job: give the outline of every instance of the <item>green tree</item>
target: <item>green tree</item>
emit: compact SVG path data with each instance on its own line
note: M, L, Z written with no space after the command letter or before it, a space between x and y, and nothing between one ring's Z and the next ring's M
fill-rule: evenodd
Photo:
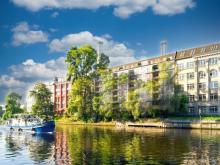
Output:
M177 114L182 114L187 113L187 105L189 100L187 95L182 91L180 86L179 85L175 85L175 92L173 96L171 98L171 104L170 113Z
M128 97L126 102L125 103L126 110L131 113L132 116L134 120L138 120L136 119L140 118L141 112L141 101L138 93L136 93L138 92L134 90L130 90L128 93Z
M4 112L2 106L0 106L0 116L1 118Z
M106 69L109 63L109 59L108 56L104 55L103 53L98 55L96 50L89 45L86 45L79 48L75 47L70 49L68 53L67 54L66 61L68 64L68 68L67 79L72 82L72 89L70 95L70 99L68 105L68 112L70 115L74 115L77 119L84 120L86 121L94 117L97 113L97 108L95 111L92 109L97 107L97 105L92 106L94 105L92 103L97 104L97 99L93 99L96 95L94 89L94 82L100 75L101 71Z
M153 66L153 79L146 82L145 81L144 88L146 89L147 93L150 97L147 99L151 100L152 104L153 105L148 105L147 110L148 117L149 116L155 116L159 114L163 114L167 112L169 109L171 105L171 104L170 100L173 94L171 89L172 89L174 85L173 81L174 75L173 71L170 69L173 64L172 62L163 62Z
M84 78L79 78L72 82L72 86L70 96L70 98L68 106L68 111L69 115L72 115L77 116L77 119L87 120L88 119L92 116L92 99L93 95L92 90L93 83L91 79L87 77L82 77Z
M51 100L52 93L50 91L46 86L45 84L41 83L37 83L32 91L30 91L30 96L33 97L34 97L35 102L32 106L32 112L33 114L38 116L42 118L42 119L46 119L51 118L54 116L53 108L53 104Z
M103 72L102 72L101 76L102 82L102 86L101 84L102 90L100 94L101 98L100 112L101 114L104 118L104 120L116 120L118 116L119 110L118 112L119 108L117 93L118 94L117 90L115 90L117 87L117 76L112 73L111 70L107 70Z
M18 113L22 113L23 111L23 109L19 106L21 105L20 102L22 98L23 97L18 94L19 93L12 92L8 94L5 99L6 103L6 110L4 114L3 115L3 119L5 120L12 117L12 115Z

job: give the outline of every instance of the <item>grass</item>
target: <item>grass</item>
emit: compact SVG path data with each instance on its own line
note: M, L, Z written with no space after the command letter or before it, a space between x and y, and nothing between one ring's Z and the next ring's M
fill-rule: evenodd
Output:
M176 120L193 120L191 121L196 120L200 120L200 119L199 115L198 117L170 117L167 119ZM201 120L206 121L220 121L220 116L203 116L202 115Z
M97 122L87 121L89 122L81 121L77 121L73 118L69 117L56 117L55 120L57 123L69 125L86 125L101 126L115 126L115 122L103 122L105 121L101 122Z

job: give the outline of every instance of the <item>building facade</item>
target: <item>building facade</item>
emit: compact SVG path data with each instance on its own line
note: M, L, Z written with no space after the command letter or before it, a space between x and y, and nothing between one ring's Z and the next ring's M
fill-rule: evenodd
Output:
M174 92L175 88L175 84L180 86L182 91L189 97L188 110L189 114L195 114L220 115L220 43L215 44L212 44L195 48L187 49L164 55L115 67L109 68L115 78L118 79L123 74L127 75L128 79L122 84L118 83L111 93L113 98L113 103L120 105L120 100L128 98L128 91L131 89L136 89L142 101L150 106L156 104L163 99L166 105L166 99L170 97ZM71 83L62 78L55 78L54 82L48 86L52 93L52 100L54 104L54 112L59 115L63 114L67 108L70 90L71 90ZM154 85L160 81L160 87L153 91L151 92L144 90L139 87L139 82L148 82L152 81ZM102 91L102 80L99 78L95 80L95 91L98 93ZM164 74L168 75L169 79L161 80Z
M161 93L170 94L174 93L174 86L171 85L172 83L180 85L183 92L188 95L189 100L188 109L189 114L198 114L200 113L210 115L220 115L220 74L219 76L220 68L220 43L215 43L217 44L213 44L195 48L178 51L174 53L169 54L128 64L115 67L111 68L111 71L117 76L123 74L127 74L129 78L127 84L123 89L125 94L130 88L135 86L135 84L132 84L133 80L152 81L152 80L161 81L157 79L161 76L162 71L160 66L164 63L169 63L169 66L165 68L165 72L170 75L170 81L164 83L164 87L154 91L154 93L146 94L146 92L140 91L139 94L143 100L150 104L154 104L154 101L160 98ZM116 92L113 93L113 97L115 97L119 102L120 94L123 88L117 87ZM162 97L169 97L167 94Z
M71 88L71 84L68 80L67 82L64 78L55 78L53 85L53 94L54 112L59 115L60 115L64 113L67 107L68 103L69 95Z

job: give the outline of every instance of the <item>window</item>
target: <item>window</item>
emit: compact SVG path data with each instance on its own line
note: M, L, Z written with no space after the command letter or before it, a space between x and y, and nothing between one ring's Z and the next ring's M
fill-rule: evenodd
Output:
M177 66L179 70L183 70L184 68L184 64L182 62L181 64L177 64Z
M210 101L217 101L218 99L218 93L211 93L210 96Z
M194 102L195 100L195 96L193 95L188 95L189 101L190 102Z
M187 73L187 79L194 79L194 72L190 72L192 73Z
M159 72L157 71L155 72L153 72L153 78L158 77L159 76Z
M184 91L184 86L182 85L180 85L180 91L184 92L182 91Z
M202 48L201 51L201 53L204 53L206 50L206 48Z
M187 90L191 90L194 89L194 84L187 84Z
M206 94L199 94L199 101L206 101Z
M151 68L155 71L157 71L159 69L158 66L159 65L155 65Z
M191 49L190 55L194 55L196 50L197 49L193 49L192 51Z
M198 67L204 67L205 65L205 60L198 60Z
M218 88L218 81L211 81L210 84L210 88L213 89Z
M210 77L217 77L218 75L218 71L214 69L210 71Z
M205 114L207 109L207 107L205 106L199 106L198 108L200 112L200 113Z
M199 83L198 86L199 89L202 90L206 89L206 83Z
M195 107L188 107L188 109L189 113L195 113Z
M218 61L217 57L213 57L215 58L210 58L209 61L209 65L215 65L219 62Z
M179 76L178 74L178 79L180 80L184 80L184 74L180 74Z
M209 108L209 112L212 113L217 113L218 111L218 107L216 106L210 106Z
M201 79L206 77L206 73L204 71L200 71L199 74L199 78Z
M194 67L194 62L187 62L187 68L189 69Z

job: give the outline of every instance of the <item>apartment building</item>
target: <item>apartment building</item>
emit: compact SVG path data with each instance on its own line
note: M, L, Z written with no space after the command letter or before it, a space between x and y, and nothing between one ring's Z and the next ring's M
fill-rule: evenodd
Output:
M203 114L211 114L216 115L220 114L220 78L219 74L220 70L220 43L215 43L217 44L213 44L195 48L178 51L165 55L136 62L132 63L111 68L111 70L115 76L119 76L121 74L127 74L129 78L127 84L122 88L118 86L112 97L116 97L115 101L120 102L120 93L126 94L129 89L135 87L134 80L139 80L146 81L157 80L160 74L161 74L160 65L164 63L169 63L169 66L167 67L165 72L169 73L172 80L175 84L179 84L184 92L188 95L189 99L188 109L189 113L194 114L202 113ZM150 94L143 91L139 91L139 94L144 101L150 104L154 104L155 100L159 99L159 95L162 93L161 89ZM163 89L163 93L168 94L172 94L174 91L174 86L170 85L173 83L166 82Z
M115 78L119 78L121 74L126 74L128 78L126 83L122 84L117 83L116 87L112 90L113 103L120 105L122 98L127 98L129 89L136 89L143 102L149 105L158 104L158 100L169 98L174 92L174 84L180 85L183 92L189 96L188 112L191 114L195 114L220 115L220 78L219 74L220 70L220 43L216 43L199 47L177 51L173 53L163 55L119 66L109 68ZM54 110L56 114L63 114L67 108L69 95L71 87L71 83L62 78L55 78L53 84L50 88L53 94ZM161 89L161 87L151 93L147 92L139 87L139 82L146 82L154 80L154 83L160 80L162 71L169 75L169 80L164 81ZM95 79L95 91L100 93L102 86L102 79ZM168 64L164 69L160 66L164 64Z
M188 108L190 113L197 114L201 112L203 114L220 114L220 90L219 86L220 82L220 74L219 76L220 68L220 43L216 43L218 44L213 44L201 47L181 51L177 54L176 59L177 68L178 72L178 76L176 80L182 87L182 88L188 95L189 99L189 103Z
M59 115L63 114L63 113L66 109L68 105L69 94L71 89L71 84L68 80L67 82L64 78L55 78L53 85L53 98L54 102L53 100L54 106L54 112Z

